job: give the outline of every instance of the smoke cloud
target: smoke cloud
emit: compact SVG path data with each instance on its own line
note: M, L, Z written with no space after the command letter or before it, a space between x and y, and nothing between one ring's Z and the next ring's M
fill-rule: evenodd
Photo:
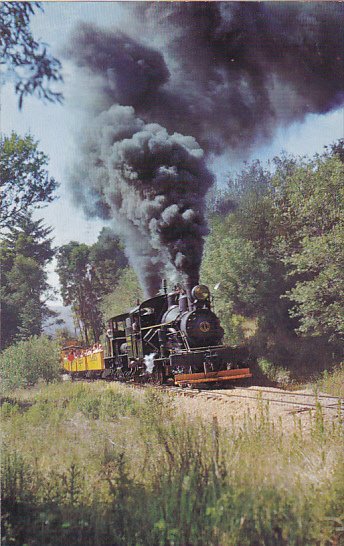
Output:
M162 277L167 274L170 280L197 283L202 251L202 240L207 231L204 215L204 196L214 180L205 165L204 153L193 137L175 133L171 135L159 124L147 124L136 116L133 107L115 105L92 120L92 127L85 131L80 143L83 161L76 169L72 178L73 189L79 201L83 203L88 213L114 219L115 225L125 241L128 257L135 268L147 295L155 294L161 283Z
M197 282L204 237L207 231L204 215L205 195L214 180L206 165L211 155L229 151L241 153L271 139L277 127L302 119L309 113L325 113L342 104L344 97L344 62L343 5L339 3L254 2L127 3L131 18L131 30L140 37L140 42L121 31L100 29L90 25L79 25L71 39L68 54L92 84L89 121L81 137L82 161L74 170L72 188L76 199L89 213L112 219L125 241L129 258L138 273L147 295L153 295L160 286L161 278Z

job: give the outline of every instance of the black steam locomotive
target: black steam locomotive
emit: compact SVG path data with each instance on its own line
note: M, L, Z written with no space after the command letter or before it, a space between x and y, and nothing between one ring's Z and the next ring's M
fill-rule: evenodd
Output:
M207 383L216 383L252 377L248 366L249 356L243 348L232 348L222 344L223 331L218 318L211 308L211 298L209 289L203 285L198 285L187 291L177 286L171 293L164 292L139 304L130 312L113 317L109 320L106 335L106 348L102 376L120 380L132 380L145 382L170 383L183 386L190 385L203 385Z

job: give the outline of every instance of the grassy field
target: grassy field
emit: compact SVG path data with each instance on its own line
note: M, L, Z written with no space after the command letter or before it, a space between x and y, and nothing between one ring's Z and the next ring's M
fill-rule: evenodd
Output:
M12 391L4 400L2 406L3 451L2 459L3 515L3 546L90 546L189 545L256 546L260 545L293 546L336 545L343 544L344 461L342 424L339 419L325 425L320 409L313 418L310 433L305 435L296 419L294 431L287 434L282 424L273 424L267 407L262 402L258 419L242 414L242 426L220 430L215 420L212 425L186 418L174 409L178 399L149 390L139 394L119 384L66 382Z

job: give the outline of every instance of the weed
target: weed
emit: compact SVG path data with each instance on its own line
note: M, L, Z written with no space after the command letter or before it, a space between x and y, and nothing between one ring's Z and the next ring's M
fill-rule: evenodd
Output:
M176 412L175 399L151 389L144 394L128 392L124 386L97 384L43 385L33 391L20 392L4 405L6 418L3 422L4 445L2 467L3 493L3 546L59 546L64 543L76 546L134 545L217 546L246 546L264 544L279 546L339 543L341 510L344 497L344 460L342 455L343 437L338 424L330 425L323 417L320 406L312 419L311 433L305 433L296 419L293 434L285 434L282 423L275 425L271 419L269 406L260 398L257 417L247 414L242 419L242 426L221 429L216 422L206 424ZM22 412L19 405L30 399L30 407Z
M344 397L344 364L341 364L333 369L333 371L329 372L326 369L322 374L322 375L315 385L316 390L336 396Z

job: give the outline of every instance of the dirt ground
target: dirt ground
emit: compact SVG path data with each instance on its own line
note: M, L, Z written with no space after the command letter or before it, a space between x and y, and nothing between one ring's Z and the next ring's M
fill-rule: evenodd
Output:
M308 390L296 391L285 391L277 388L253 386L246 388L224 389L217 391L200 392L190 395L175 394L176 410L184 412L192 418L198 417L210 421L216 416L220 426L241 426L244 420L245 414L258 419L263 415L270 418L275 423L289 431L301 427L305 432L310 429L320 405L324 421L328 422L344 418L344 402L332 397L322 394L317 399L312 391ZM318 409L314 406L318 400Z

